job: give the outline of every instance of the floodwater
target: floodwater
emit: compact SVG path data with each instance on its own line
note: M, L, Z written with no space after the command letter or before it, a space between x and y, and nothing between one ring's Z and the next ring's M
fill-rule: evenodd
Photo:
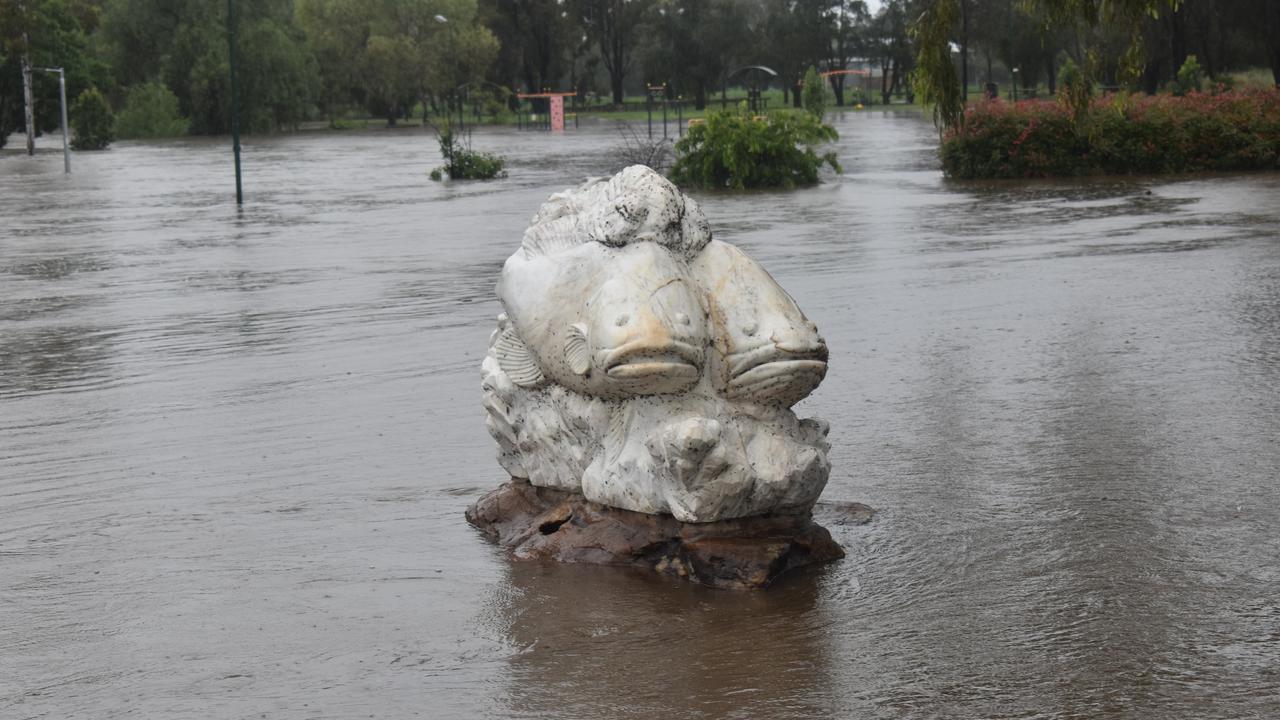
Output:
M609 169L617 131L596 127L563 134L480 131L475 145L509 155L512 177L493 183L431 183L426 171L439 160L430 137L413 130L250 138L245 144L246 207L234 209L229 148L221 142L118 143L109 153L78 153L66 178L54 137L33 160L7 149L0 157L0 718L78 718L1276 718L1280 706L1280 174L982 184L944 182L933 159L937 133L923 116L866 112L837 119L845 174L807 191L699 196L719 237L740 244L771 270L821 328L831 347L831 374L798 411L830 420L833 470L825 499L868 503L879 511L869 526L829 523L849 557L757 593L715 591L621 569L515 563L463 522L463 508L504 479L483 423L477 370L496 314L494 279L538 205L552 192Z

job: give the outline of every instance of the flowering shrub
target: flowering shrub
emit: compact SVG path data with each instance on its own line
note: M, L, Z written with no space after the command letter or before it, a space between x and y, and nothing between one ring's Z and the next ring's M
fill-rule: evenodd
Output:
M1182 97L1164 95L1148 97L1110 96L1094 99L1079 123L1073 122L1069 111L1054 101L1024 101L1012 105L995 99L967 109L964 126L951 130L944 136L941 151L944 172L955 178L1012 178L1112 174L1133 174L1280 169L1280 89L1230 91L1213 94L1192 92Z

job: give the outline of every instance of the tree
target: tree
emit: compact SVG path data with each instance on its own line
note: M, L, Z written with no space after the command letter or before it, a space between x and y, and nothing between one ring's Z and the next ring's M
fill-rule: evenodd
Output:
M869 57L879 66L881 73L881 94L883 104L889 104L892 94L898 90L913 67L914 55L908 32L907 10L905 0L887 0L873 20L868 30L867 52Z
M365 15L366 3L361 0L299 0L296 11L299 23L305 33L309 50L316 63L319 79L316 87L318 104L331 126L335 126L338 108L353 101L358 80L355 58L359 56L368 39L368 26Z
M602 61L609 76L612 98L615 105L619 105L625 100L624 82L631 69L637 42L642 33L640 27L646 23L651 5L645 0L574 0L575 15L588 38L598 45Z
M229 61L225 4L204 0L107 0L102 19L102 37L117 83L123 88L159 79L178 97L181 112L190 118L192 133L215 134L229 132ZM259 0L239 3L237 36L240 59L241 104L247 126L253 131L271 131L292 127L305 117L319 89L317 65L308 47L291 0Z
M950 57L949 45L955 31L962 21L963 5L970 0L923 0L923 9L911 30L918 47L916 87L923 100L935 106L935 118L944 128L963 124L963 92ZM1130 33L1132 47L1141 47L1143 23L1147 17L1159 18L1161 13L1177 7L1179 0L1109 0L1103 3L1092 0L1028 0L1029 7L1043 14L1046 21L1045 27L1062 27L1080 23L1092 29L1104 25L1127 29ZM1051 69L1053 60L1050 55L1047 65ZM1051 84L1055 75L1051 70Z
M706 108L708 97L731 68L741 49L750 45L750 29L747 24L746 11L741 0L664 0L658 3L651 27L655 42L652 55L645 62L647 77L668 82L682 95L692 95L696 109ZM706 28L715 28L715 33L708 33Z
M494 34L498 45L493 76L498 84L508 88L523 85L529 92L537 92L545 88L555 87L563 72L564 61L578 43L574 42L574 28L564 16L561 3L556 0L481 0L478 9L480 21Z
M870 20L866 3L861 0L838 0L830 9L832 20L832 39L828 46L827 65L829 70L840 70L847 69L850 62L856 57L866 57L868 48L866 36ZM837 106L843 106L845 102L844 88L846 76L841 74L830 76L831 85L836 97Z
M824 82L814 66L810 66L804 77L802 95L803 107L821 121L825 110L825 93Z
M65 73L68 93L72 98L92 85L106 85L108 80L105 66L89 52L86 34L95 20L89 3L78 0L4 0L0 5L0 137L26 125L25 112L31 111L32 137L42 131L61 127L58 82L53 75L38 70L44 67L62 67ZM29 87L32 103L27 103L25 96ZM87 29L81 20L91 24Z

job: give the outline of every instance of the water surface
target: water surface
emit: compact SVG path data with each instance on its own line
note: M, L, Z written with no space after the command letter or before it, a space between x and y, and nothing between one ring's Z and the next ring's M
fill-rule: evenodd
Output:
M431 183L426 172L439 161L432 138L413 130L251 138L245 142L246 207L235 210L225 141L119 142L107 153L79 153L67 178L58 152L0 154L0 718L405 718L1272 718L1280 709L1280 174L1000 183L948 183L935 168L936 131L920 115L864 112L837 119L845 174L808 191L698 195L719 238L739 244L769 268L824 332L833 353L829 378L797 411L830 420L834 471L824 498L865 502L880 510L870 526L829 523L849 558L754 594L713 591L619 569L514 563L463 522L462 509L503 480L479 405L478 368L498 307L492 293L497 271L548 194L610 169L617 130L599 126L561 135L485 129L474 143L509 156L512 176L495 183Z

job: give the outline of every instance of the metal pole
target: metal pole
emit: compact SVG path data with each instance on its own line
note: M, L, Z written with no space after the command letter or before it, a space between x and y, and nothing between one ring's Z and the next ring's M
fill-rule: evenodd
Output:
M653 102L652 93L650 92L647 99L647 109L648 131L648 138L652 139L653 135L652 120L652 108Z
M64 158L64 173L71 174L71 166L69 144L68 117L65 78L65 73L63 68L57 68L59 75L60 94L61 106L61 125L63 138Z
M668 101L664 96L663 103L663 139L667 139L668 135L668 115L667 111L668 105Z
M228 0L228 9L227 22L228 30L231 100L231 126L232 130L236 188L236 200L238 206L243 204L240 134L239 111L239 92L237 74L237 49L235 0Z

